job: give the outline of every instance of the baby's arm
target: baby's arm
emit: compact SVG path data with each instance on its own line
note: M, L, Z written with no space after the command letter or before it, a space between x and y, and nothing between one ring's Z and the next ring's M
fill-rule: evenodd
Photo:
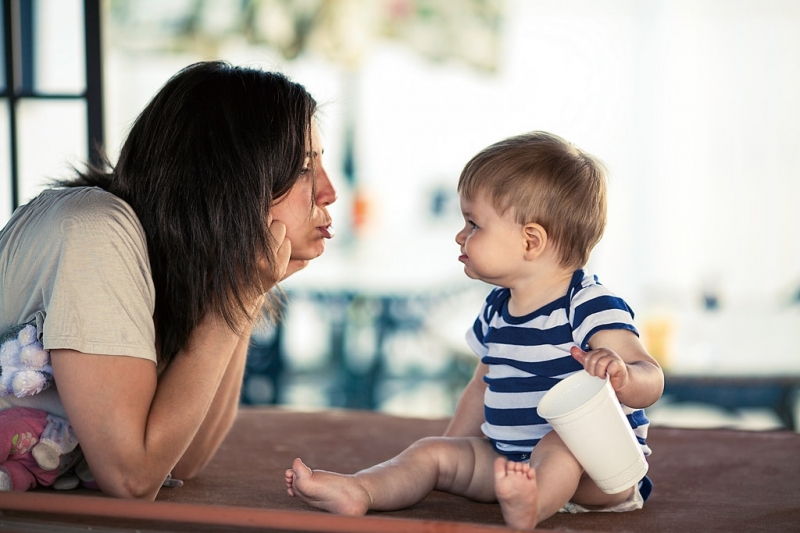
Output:
M484 393L487 385L482 379L489 369L486 365L479 362L471 379L462 393L453 416L444 434L447 437L482 436L481 426L484 421Z
M604 378L607 373L621 403L632 408L642 408L650 406L660 398L663 392L664 384L664 373L653 357L649 355L636 334L628 330L600 330L589 339L590 351L586 352L575 346L571 350L572 356L583 364L585 370L592 375Z

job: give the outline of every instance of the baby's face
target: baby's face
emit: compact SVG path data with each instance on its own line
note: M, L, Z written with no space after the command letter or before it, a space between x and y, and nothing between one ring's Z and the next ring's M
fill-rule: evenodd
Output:
M468 277L501 286L508 287L520 274L524 262L525 240L522 226L513 219L513 215L510 211L502 216L481 196L469 200L462 195L460 201L461 209L465 224L456 236L456 241L460 246L461 254L458 259L464 264L464 271Z

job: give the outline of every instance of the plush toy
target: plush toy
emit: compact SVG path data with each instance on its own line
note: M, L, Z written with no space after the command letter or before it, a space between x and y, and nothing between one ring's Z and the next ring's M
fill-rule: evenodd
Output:
M0 411L0 491L25 491L38 486L51 486L58 490L69 490L79 486L92 489L99 489L78 444L74 431L67 420L38 409L23 407L12 407ZM49 354L39 341L36 327L32 323L11 327L0 335L0 396L12 394L19 398L42 392L54 383ZM169 475L162 486L167 487L180 487L183 483Z
M75 434L67 421L42 410L24 407L14 407L0 411L0 490L27 490L38 485L49 486L60 476L73 469L82 457ZM22 324L11 328L0 334L0 395L12 394L19 398L39 393L54 383L49 354L39 341L36 327L32 324Z
M38 393L47 388L53 383L53 375L50 361L49 352L44 349L38 338L36 326L30 324L24 324L9 329L0 336L0 395L14 394L18 398Z
M76 437L70 425L65 419L49 414L43 410L23 407L13 407L0 411L0 491L26 491L39 485L50 486L61 476L74 468L82 458Z

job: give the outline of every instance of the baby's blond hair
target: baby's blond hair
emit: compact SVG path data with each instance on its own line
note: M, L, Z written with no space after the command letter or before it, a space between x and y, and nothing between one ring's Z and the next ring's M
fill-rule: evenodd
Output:
M458 185L458 193L470 200L482 195L503 216L510 209L519 224L538 223L543 227L558 251L561 265L570 268L579 268L585 265L593 248L603 235L607 219L606 170L602 162L563 139L550 133L536 131L505 139L482 150L467 163L461 174Z

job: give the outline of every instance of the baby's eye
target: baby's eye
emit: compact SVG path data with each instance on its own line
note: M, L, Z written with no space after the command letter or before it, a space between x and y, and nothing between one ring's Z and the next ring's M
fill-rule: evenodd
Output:
M477 229L478 227L478 225L472 221L470 220L467 221L467 222L471 229Z

